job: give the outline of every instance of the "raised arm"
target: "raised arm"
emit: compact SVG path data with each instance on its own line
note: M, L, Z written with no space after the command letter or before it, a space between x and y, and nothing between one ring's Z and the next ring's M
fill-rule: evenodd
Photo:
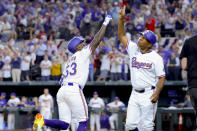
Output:
M118 32L118 37L121 42L124 46L125 48L127 46L128 38L126 36L125 27L124 29L124 24L125 10L126 6L123 7L123 8L119 10L119 17Z
M106 29L107 26L112 18L111 15L107 15L106 13L105 19L101 28L96 34L94 37L94 38L91 43L91 48L93 52L94 52L96 48L97 48L104 36Z

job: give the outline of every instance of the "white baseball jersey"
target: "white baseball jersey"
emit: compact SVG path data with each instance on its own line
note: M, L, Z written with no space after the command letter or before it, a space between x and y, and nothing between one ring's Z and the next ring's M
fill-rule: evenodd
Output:
M63 84L69 82L73 82L78 84L82 86L82 88L84 87L88 77L89 71L89 66L90 62L89 55L90 57L92 50L91 52L90 45L89 45L85 47L80 51L78 51L70 57L66 65L66 67L63 72L60 82L60 84Z
M114 101L106 105L109 107L115 108L118 107L125 107L125 104L123 102L119 101L117 102L119 103L115 103Z
M44 59L41 63L42 66L46 66L49 68L45 68L41 69L41 76L49 76L51 73L51 69L48 67L52 66L52 64L50 60L46 61Z
M102 57L100 70L110 70L110 59L108 55L106 54Z
M10 100L9 98L8 103L10 103L10 106L12 106L16 105L20 103L20 99L16 97L17 98L11 99Z
M162 57L157 53L155 51L151 51L147 53L144 54L140 52L140 50L136 43L129 41L127 44L127 51L129 55L130 59L130 68L131 82L133 87L136 88L144 88L154 86L156 86L159 77L161 77L165 76L164 66Z
M3 78L7 78L11 77L11 68L10 64L8 65L4 65L3 76Z
M117 64L116 66L117 70L116 68L117 72L117 73L121 73L122 71L122 66L123 60L119 55L116 59L117 62L121 64Z
M50 94L46 95L42 94L44 95L42 95L39 97L39 101L41 105L42 108L46 108L50 109L51 107L51 103L53 103L53 99L51 95Z
M116 73L117 72L116 63L115 64L116 58L115 57L111 59L111 67L110 72L112 73Z
M91 98L89 105L90 107L97 108L102 108L100 107L104 106L104 102L99 96L97 99L93 98Z
M26 71L30 69L31 56L28 55L24 57L21 63L21 69L22 71Z

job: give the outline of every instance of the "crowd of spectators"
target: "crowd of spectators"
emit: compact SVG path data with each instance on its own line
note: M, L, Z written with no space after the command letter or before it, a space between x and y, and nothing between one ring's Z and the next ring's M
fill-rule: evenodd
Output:
M83 36L89 44L94 35L98 30L103 20L106 11L110 13L113 17L113 21L109 25L106 32L105 37L92 58L90 66L89 81L104 81L129 80L129 60L127 55L117 38L118 12L122 5L126 3L126 15L125 19L126 23L127 37L136 42L138 37L137 33L147 29L154 31L158 37L158 43L153 47L163 58L167 75L167 80L181 80L180 74L180 62L178 58L184 40L192 35L197 34L197 0L164 0L160 1L154 0L72 0L1 0L0 3L0 81L10 81L17 82L21 81L40 80L44 81L53 80L59 80L62 72L65 67L65 64L70 55L66 47L66 42L74 36ZM164 47L166 43L162 44L161 39L167 37L173 37L177 38L169 48ZM16 43L22 43L19 45Z

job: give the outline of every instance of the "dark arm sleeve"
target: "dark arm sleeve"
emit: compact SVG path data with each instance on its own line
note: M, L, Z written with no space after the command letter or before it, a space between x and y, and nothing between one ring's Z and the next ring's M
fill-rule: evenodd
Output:
M180 59L182 59L184 57L188 57L188 40L185 40L183 47L180 54Z

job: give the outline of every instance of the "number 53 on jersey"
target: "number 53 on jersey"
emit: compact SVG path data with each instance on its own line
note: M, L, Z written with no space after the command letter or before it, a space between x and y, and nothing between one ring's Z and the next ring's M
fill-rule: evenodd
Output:
M77 72L76 67L77 69L77 64L74 62L70 63L72 64L67 65L65 70L67 71L63 72L66 74L62 74L60 81L60 84L62 84L64 78L65 80L69 75L72 76L76 74Z

